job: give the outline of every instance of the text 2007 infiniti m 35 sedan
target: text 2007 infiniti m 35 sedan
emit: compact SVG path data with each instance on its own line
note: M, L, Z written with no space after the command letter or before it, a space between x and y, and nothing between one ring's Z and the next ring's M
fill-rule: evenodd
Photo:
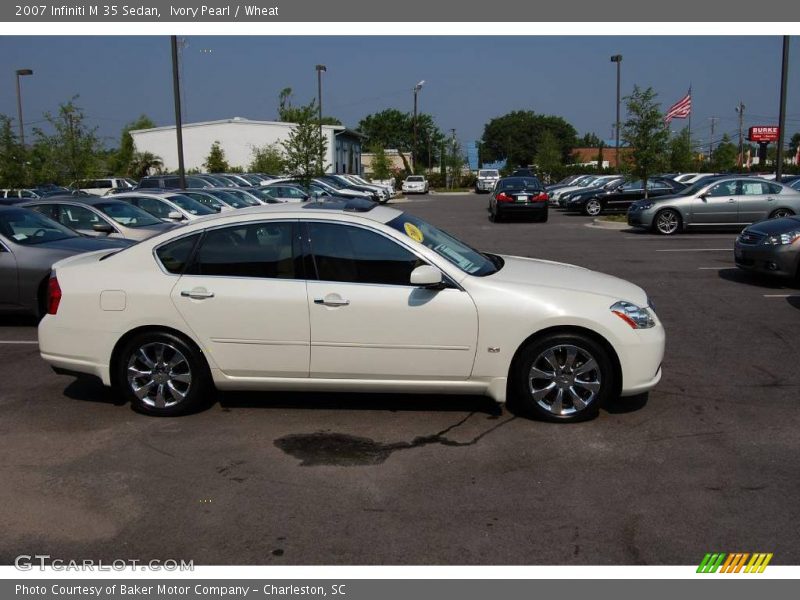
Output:
M107 250L57 262L49 288L48 313L39 325L40 355L61 373L94 375L126 397L137 410L154 415L176 415L202 407L214 390L340 390L474 394L488 395L497 401L513 400L521 412L554 420L578 420L593 415L607 398L645 393L659 382L666 335L644 291L631 283L579 267L541 260L482 253L416 217L363 199L338 200L254 207L199 219L109 256Z

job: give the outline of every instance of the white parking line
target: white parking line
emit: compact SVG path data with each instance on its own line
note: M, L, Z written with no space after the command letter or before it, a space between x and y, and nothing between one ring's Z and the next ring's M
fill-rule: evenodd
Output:
M785 298L796 297L800 297L800 294L767 294L763 295L763 297L768 298Z
M716 248L704 249L656 249L657 252L701 252L724 251L730 251L732 248L722 248L724 249Z
M732 268L730 265L729 266L713 267L698 267L698 270L722 270Z
M31 344L38 344L38 341L27 340L0 340L0 344L18 345Z

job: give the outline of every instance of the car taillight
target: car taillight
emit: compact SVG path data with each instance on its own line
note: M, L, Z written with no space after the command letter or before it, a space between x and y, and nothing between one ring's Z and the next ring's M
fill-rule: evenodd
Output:
M496 200L499 202L512 202L513 198L505 193L506 192L501 192L496 196Z
M540 192L540 193L532 199L535 201L548 201L549 197L547 193L545 192Z
M62 296L62 292L57 279L55 275L52 275L48 281L47 296L47 314L54 315L57 313Z

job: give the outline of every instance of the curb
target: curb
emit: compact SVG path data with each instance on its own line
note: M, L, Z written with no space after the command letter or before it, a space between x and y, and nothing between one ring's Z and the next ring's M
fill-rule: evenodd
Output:
M587 226L595 227L599 228L617 230L621 230L630 229L630 226L626 223L613 222L609 221L605 221L600 218L595 218L591 224L587 224Z

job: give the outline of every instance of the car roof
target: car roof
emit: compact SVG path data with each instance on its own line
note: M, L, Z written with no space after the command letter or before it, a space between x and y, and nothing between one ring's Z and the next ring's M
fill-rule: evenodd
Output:
M110 196L95 196L93 197L83 196L61 195L59 196L51 196L30 200L26 200L25 204L46 204L55 202L58 203L67 203L82 204L92 206L101 203L116 202L118 203L122 201L116 199L118 195Z

